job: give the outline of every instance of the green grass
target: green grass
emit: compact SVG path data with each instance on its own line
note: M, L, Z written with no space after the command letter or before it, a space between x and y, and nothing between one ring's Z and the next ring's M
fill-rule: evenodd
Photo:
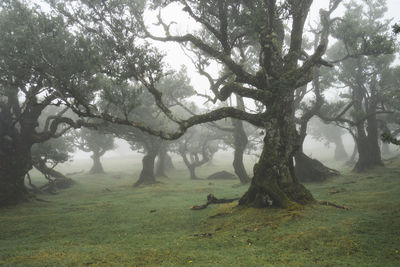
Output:
M193 211L188 208L195 204L204 204L207 193L213 193L218 197L239 197L247 190L246 186L232 188L238 181L189 181L187 171L180 164L178 170L169 173L169 178L160 178L161 184L139 188L132 187L140 169L140 161L126 165L128 159L104 166L111 172L104 175L74 175L75 185L57 195L42 195L38 197L51 202L31 202L0 210L0 266L231 266L400 266L400 163L396 162L361 175L348 172L341 176L323 183L306 185L318 200L325 200L347 206L349 211L327 206L315 205L296 210L257 209L237 207L237 203L210 206L205 210ZM231 171L231 167L220 162L215 163L222 168L211 166L200 168L197 176L205 177L215 171L223 169ZM74 171L70 165L64 171ZM201 236L208 232L212 236Z

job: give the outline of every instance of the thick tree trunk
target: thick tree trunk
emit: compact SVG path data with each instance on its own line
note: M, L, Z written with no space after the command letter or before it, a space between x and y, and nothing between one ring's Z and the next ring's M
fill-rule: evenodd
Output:
M317 160L309 157L299 150L295 155L295 172L298 178L302 182L321 182L332 176L335 176L340 174L339 172L333 169L327 167Z
M100 152L94 151L91 157L93 161L93 165L90 171L88 172L91 174L100 174L104 173L104 170L102 164L100 160L101 156L102 156Z
M21 149L15 149L14 147L10 149L4 149L1 143L0 148L0 206L14 205L27 200L28 198L28 192L25 186L24 181L25 176L32 167L31 160L31 156L29 148Z
M239 202L240 205L250 205L256 207L266 207L270 205L275 207L286 208L300 204L312 203L314 199L310 192L299 182L294 172L293 157L296 147L298 137L295 127L292 108L293 104L291 100L293 96L287 96L287 99L278 97L270 109L275 109L273 116L273 120L267 119L265 123L266 127L265 130L266 134L264 138L264 147L258 162L254 167L254 176L248 190L242 197Z
M363 89L359 88L354 92L355 98L354 105L355 111L359 113L368 115L366 122L367 127L365 132L364 126L365 122L363 121L357 124L356 128L357 130L357 142L359 158L353 170L357 172L362 172L369 169L379 166L383 165L381 158L381 154L378 142L378 123L376 117L377 103L378 99L377 94L377 88L376 80L372 79L370 86L370 94L369 99L365 100L368 103L364 103L365 108L365 112L362 113L363 110L362 101L365 94Z
M156 178L155 180L154 170L155 160L157 153L156 151L150 151L143 157L142 161L142 165L143 167L138 180L134 185L135 187L144 184L142 185L147 185L157 183Z
M383 166L383 163L381 159L380 149L379 147L377 138L375 139L366 136L363 126L359 126L357 129L358 136L357 141L358 154L359 156L354 168L354 171L358 172L362 172L375 167L379 166Z
M248 175L244 166L243 161L243 157L248 141L247 136L244 130L242 121L236 119L232 119L232 124L234 128L234 134L233 132L234 142L234 157L233 164L234 170L236 174L239 178L241 184L248 184L251 180Z
M166 173L167 165L167 156L168 158L167 150L165 146L162 146L158 154L158 159L156 165L156 176L161 177L167 177Z

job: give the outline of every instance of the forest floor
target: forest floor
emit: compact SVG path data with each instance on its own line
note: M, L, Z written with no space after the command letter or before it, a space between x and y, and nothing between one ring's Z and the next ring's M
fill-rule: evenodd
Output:
M207 266L400 266L400 161L388 162L384 168L378 168L363 174L356 174L344 169L342 175L319 184L306 184L317 200L330 202L347 206L348 210L317 204L296 210L258 209L237 207L237 202L228 204L212 205L205 209L197 211L189 210L190 206L204 204L208 193L212 193L219 198L232 198L241 196L248 186L231 187L238 184L238 180L201 180L189 181L188 173L182 166L168 173L169 178L158 178L162 183L145 187L133 188L132 185L138 176L140 165L139 161L125 169L111 162L104 168L110 172L103 175L91 175L83 174L71 176L76 182L71 188L61 191L56 195L39 195L38 197L49 202L35 201L8 208L0 209L0 266ZM215 171L226 170L231 171L229 164L217 164L199 169L198 177L206 177ZM42 178L34 176L37 183Z

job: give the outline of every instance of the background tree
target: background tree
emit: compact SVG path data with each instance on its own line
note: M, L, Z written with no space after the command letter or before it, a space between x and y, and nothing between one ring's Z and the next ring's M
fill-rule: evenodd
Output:
M311 121L310 126L309 134L316 140L324 142L325 146L329 146L332 142L335 146L334 155L333 157L335 161L343 161L348 159L348 155L346 151L344 146L342 137L345 133L345 130L335 125L326 123L319 119L315 119Z
M378 140L378 123L377 114L385 111L380 104L381 93L386 84L381 78L383 73L387 71L394 59L393 41L390 37L387 21L383 20L383 16L386 11L386 4L381 1L364 1L364 6L353 2L347 5L347 9L344 20L337 23L334 36L340 41L331 49L330 56L344 59L337 64L335 76L338 87L345 87L345 91L341 95L344 106L336 105L336 116L333 120L346 126L354 129L359 157L354 169L359 172L372 167L383 165Z
M100 160L103 155L108 151L115 149L114 137L110 134L105 134L99 130L83 128L75 132L74 145L80 150L88 153L92 153L91 157L93 161L93 164L89 172L89 173L93 174L97 174L104 173L104 170Z
M212 130L204 126L195 126L187 131L187 133L177 140L179 141L177 144L177 149L190 173L190 179L193 180L198 179L195 170L199 167L210 161L219 148L215 138L215 135Z
M39 6L33 11L17 0L0 2L0 77L0 205L14 204L25 200L27 196L24 181L24 177L32 167L31 148L33 144L45 142L51 138L60 136L70 127L80 127L84 122L80 120L76 121L64 116L62 112L47 117L43 129L37 129L39 117L44 109L51 105L61 106L65 99L77 99L81 102L88 103L93 91L87 86L97 80L93 74L97 59L94 53L89 51L88 43L83 39L73 37L66 29L66 24L61 16L53 16L41 12Z
M296 150L298 138L293 116L294 93L296 89L305 85L312 80L313 67L327 63L321 59L327 47L328 32L323 30L316 50L309 56L302 55L302 45L305 23L312 1L308 0L277 2L273 0L265 1L176 1L165 2L150 1L150 6L155 9L162 9L170 4L179 4L194 23L201 26L203 31L207 31L212 38L203 38L202 31L195 31L178 35L173 34L170 23L163 21L162 16L158 16L158 24L164 31L164 35L155 35L146 27L143 6L136 2L120 2L110 1L106 3L70 1L58 3L57 9L70 19L81 32L95 40L96 47L107 57L107 74L124 79L134 79L140 82L154 97L156 104L176 127L167 132L156 130L141 123L129 121L125 118L104 116L88 106L74 111L81 115L101 118L133 126L167 139L176 139L194 125L231 117L249 122L265 130L264 147L259 161L254 168L254 175L249 190L240 200L240 204L264 207L268 205L266 199L270 199L274 206L284 208L297 204L306 204L314 201L312 195L299 182L293 170L293 155ZM165 42L175 42L200 51L202 56L195 62L197 66L205 71L210 62L223 66L227 70L217 78L210 75L211 88L216 100L224 101L233 93L254 100L262 107L259 112L244 111L230 107L220 108L204 114L183 118L175 115L163 102L163 96L156 83L163 74L161 60L156 51L146 44L139 37ZM239 43L245 43L245 48L257 46L258 64L250 71L243 69L243 62L234 61ZM326 30L326 22L330 12L321 12L321 22ZM287 46L283 41L286 33L291 38ZM340 1L331 0L330 7L337 5Z
M32 146L32 163L35 168L45 176L47 183L38 188L32 184L29 174L27 174L29 181L29 185L34 188L37 192L43 191L51 193L54 193L58 190L67 188L73 184L73 180L55 169L57 165L69 161L72 157L71 153L74 153L72 138L71 134L54 139L51 139L42 143L37 143Z

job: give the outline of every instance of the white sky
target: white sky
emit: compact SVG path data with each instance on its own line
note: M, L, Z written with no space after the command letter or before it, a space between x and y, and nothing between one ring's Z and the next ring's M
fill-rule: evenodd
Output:
M182 65L187 66L189 75L193 86L198 92L203 92L208 89L208 82L205 78L198 75L191 62L183 53L179 46L175 44L169 43L160 44L160 48L164 50L167 54L166 61L172 68L177 69ZM389 18L394 18L393 23L400 22L400 0L387 0L388 11L386 17ZM330 0L314 0L311 10L310 17L308 18L309 22L318 21L320 8L327 8ZM182 21L184 23L178 22L178 26L183 24L180 31L184 31L190 26L184 22L186 18L178 16L176 8L172 8L162 14L163 18L166 18L167 21ZM342 5L335 12L332 16L340 16L345 11Z
M191 80L192 85L198 92L203 93L207 90L209 85L207 80L199 75L194 68L191 62L184 54L179 46L179 45L171 43L160 43L159 47L166 52L166 61L173 69L179 69L181 65L185 65L187 67L189 76ZM175 21L182 22L179 31L184 33L191 25L187 24L188 19L175 7L161 14L168 21L172 20ZM388 9L387 18L394 18L393 23L400 22L400 0L387 0ZM327 0L314 0L309 20L311 23L318 20L319 8L327 8L329 1ZM107 152L105 156L106 158L131 154L129 146L124 142L119 141L117 150L113 151ZM75 159L80 158L88 158L90 154L80 152L75 155ZM340 16L344 12L344 8L339 8L334 14L334 16ZM199 104L203 102L203 99L199 99Z

